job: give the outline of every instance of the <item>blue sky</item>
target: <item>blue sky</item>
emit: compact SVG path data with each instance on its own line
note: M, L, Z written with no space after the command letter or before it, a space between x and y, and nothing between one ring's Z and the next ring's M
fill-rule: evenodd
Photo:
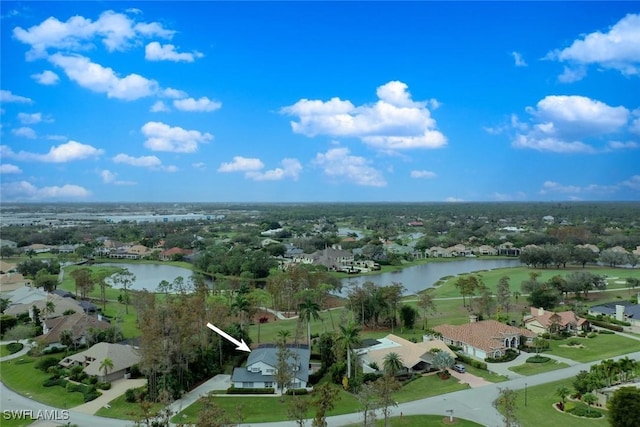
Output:
M635 2L469 2L366 3L362 2L189 2L2 2L1 6L1 100L0 201L248 202L487 201L640 200L640 6Z

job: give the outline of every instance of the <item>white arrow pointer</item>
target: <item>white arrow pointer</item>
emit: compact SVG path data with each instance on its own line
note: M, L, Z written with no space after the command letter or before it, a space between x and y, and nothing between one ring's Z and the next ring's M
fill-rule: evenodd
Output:
M207 323L207 327L209 328L237 346L239 346L235 349L247 352L251 352L251 350L247 344L243 340L239 341L217 327L210 323Z

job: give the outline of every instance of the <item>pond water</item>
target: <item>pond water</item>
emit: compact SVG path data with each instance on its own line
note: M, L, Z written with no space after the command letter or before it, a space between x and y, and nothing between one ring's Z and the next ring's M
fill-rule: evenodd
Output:
M135 275L136 279L130 288L136 290L141 290L145 289L151 292L155 292L160 282L165 280L171 283L179 276L183 278L186 284L192 275L192 271L186 268L162 264L106 263L100 263L99 266L109 266L125 268Z
M389 272L373 275L346 278L342 279L343 289L341 295L345 296L351 287L356 287L361 285L365 282L372 282L380 286L385 286L390 285L394 282L401 283L407 290L404 294L413 294L424 289L432 287L440 278L447 276L453 276L483 270L489 270L501 268L516 267L521 265L520 259L507 259L495 260L467 258L458 261L432 262L409 267L403 269L395 272Z

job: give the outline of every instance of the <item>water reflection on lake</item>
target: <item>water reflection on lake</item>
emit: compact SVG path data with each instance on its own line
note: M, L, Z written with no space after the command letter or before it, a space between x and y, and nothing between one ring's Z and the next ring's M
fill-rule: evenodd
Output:
M145 289L151 292L156 291L159 284L163 279L171 283L179 276L183 278L186 284L192 275L192 271L186 268L162 264L107 263L100 263L99 266L111 266L121 268L125 268L135 275L136 279L130 288L136 290L141 290Z
M489 270L501 268L516 267L521 265L520 259L503 259L499 260L466 258L458 261L436 262L432 262L409 267L403 269L395 272L388 272L380 274L347 278L342 279L343 289L341 295L345 297L351 287L359 286L368 281L380 286L390 285L394 282L401 283L407 290L404 294L414 294L423 289L431 287L441 278L447 276L451 276L483 270Z

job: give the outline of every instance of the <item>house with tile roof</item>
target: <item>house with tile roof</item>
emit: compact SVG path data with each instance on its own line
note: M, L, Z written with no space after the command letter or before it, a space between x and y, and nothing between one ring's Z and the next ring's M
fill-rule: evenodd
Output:
M234 369L231 380L232 383L235 388L277 388L277 383L275 377L277 371L278 357L278 348L272 344L266 344L252 350L249 356L245 367L239 367ZM287 345L288 349L293 353L293 357L289 358L288 363L292 368L294 376L293 381L285 388L306 388L308 383L310 367L310 351L307 345Z
M160 260L165 261L169 261L173 259L175 255L181 255L186 256L190 255L194 252L193 251L189 249L184 249L176 247L172 247L174 248L171 248L161 252L159 256Z
M464 353L477 358L482 359L489 357L495 358L503 356L508 349L518 349L520 345L529 343L538 335L527 329L512 326L493 320L474 321L473 318L470 323L459 325L448 325L448 324L436 326L432 329L439 335L437 337L443 341L448 345L454 345L461 348Z
M76 313L69 315L46 320L43 324L43 335L36 338L47 347L61 347L60 338L62 331L70 330L75 344L82 345L88 343L88 336L90 329L96 329L105 330L112 326L109 323L84 313Z
M101 342L82 352L68 356L59 362L60 365L66 368L74 366L82 366L85 373L90 376L97 376L99 381L104 382L109 382L117 379L128 378L131 367L140 362L140 355L136 349L128 345L116 344ZM100 368L103 361L107 358L111 360L113 367L107 370L106 377L104 370Z
M356 350L359 356L365 373L370 372L376 372L370 365L375 364L382 370L385 358L389 353L395 353L399 355L404 368L404 372L422 372L430 369L433 364L434 357L438 351L443 351L449 353L454 360L456 355L443 341L437 340L427 340L418 343L414 343L405 339L389 333L386 337L378 339L369 346Z
M579 331L585 331L590 329L590 322L586 319L579 317L572 311L553 312L540 308L530 307L530 314L524 316L523 320L526 328L538 334L547 333L568 332L575 333Z

